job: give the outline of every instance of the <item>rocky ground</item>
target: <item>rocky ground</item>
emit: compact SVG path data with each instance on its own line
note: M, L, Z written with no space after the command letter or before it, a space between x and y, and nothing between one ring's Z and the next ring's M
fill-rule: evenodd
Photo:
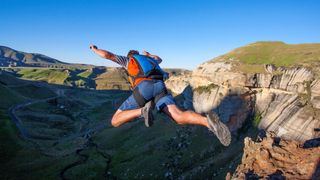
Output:
M270 134L266 136L257 140L259 141L254 141L248 137L244 141L245 146L241 164L237 168L233 175L229 174L227 175L227 179L320 179L320 154L319 139L307 142L302 145L294 141L277 138Z

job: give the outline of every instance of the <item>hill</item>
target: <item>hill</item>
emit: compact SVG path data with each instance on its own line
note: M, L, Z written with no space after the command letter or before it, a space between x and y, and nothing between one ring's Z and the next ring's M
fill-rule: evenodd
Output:
M225 62L230 63L236 66L233 70L253 73L256 72L260 73L265 71L263 67L266 64L271 64L277 67L304 67L312 69L319 67L320 61L320 43L306 44L287 44L283 42L277 41L260 41L233 50L225 54L213 59L208 62Z
M41 54L33 53L29 53L18 51L8 47L2 46L0 46L0 66L23 66L30 67L28 66L41 67L50 67L68 65L68 63L62 62L53 58Z
M61 61L47 56L42 54L34 53L29 53L20 51L4 46L0 46L0 67L38 67L57 68L78 69L83 69L92 68L93 66L94 65L78 64L72 64Z
M237 60L243 63L250 64L273 64L277 66L281 66L288 67L302 64L301 65L309 63L318 62L320 61L320 43L308 44L287 44L283 42L273 42L261 41L244 46L236 49L226 54L221 56L219 59L221 58L232 61Z
M101 90L113 89L128 90L130 89L130 85L128 82L124 69L116 67L105 67L81 64L74 64L66 63L44 55L35 53L29 53L18 51L8 47L0 46L0 69L4 70L20 78L28 80L44 81L50 83L70 86L75 87L87 88ZM165 69L170 75L175 76L191 72L183 69Z

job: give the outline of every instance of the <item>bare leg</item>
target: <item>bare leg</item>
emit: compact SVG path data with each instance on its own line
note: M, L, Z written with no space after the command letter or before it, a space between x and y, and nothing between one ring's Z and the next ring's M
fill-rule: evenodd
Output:
M123 111L118 109L115 114L114 114L112 118L111 123L113 127L117 127L123 124L133 120L138 117L141 116L141 108L138 109L128 110Z
M209 128L209 126L206 117L201 116L201 115L196 113L192 111L182 111L175 105L168 105L163 109L165 113L169 116L175 121L179 124L188 124L199 125L204 126Z

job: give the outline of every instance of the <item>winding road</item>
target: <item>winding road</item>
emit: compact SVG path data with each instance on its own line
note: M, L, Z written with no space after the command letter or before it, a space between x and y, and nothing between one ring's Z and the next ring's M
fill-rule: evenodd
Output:
M109 169L111 161L111 155L102 152L97 144L93 141L91 137L96 133L108 127L106 123L101 123L91 128L73 135L63 138L59 139L56 143L53 143L54 146L60 143L71 141L78 137L82 137L88 141L85 146L79 148L79 149L75 150L75 154L79 156L79 160L70 164L63 168L60 172L60 178L64 180L66 179L65 174L67 171L75 167L86 163L89 158L89 155L80 153L84 150L94 147L97 152L105 159L106 163L104 177L109 179L113 178L109 172ZM26 102L21 103L9 108L8 113L9 117L14 123L18 129L22 138L27 141L33 143L38 150L43 154L47 156L54 156L56 155L46 153L40 146L40 145L33 140L34 137L28 132L26 128L23 127L21 119L17 115L16 113L18 110L37 103L46 102L57 98L64 97L64 89L56 89L56 96L50 97L45 99L35 100L30 100ZM65 155L67 156L73 153L74 151Z
M15 124L19 131L23 139L30 140L28 139L32 138L30 134L22 125L22 123L20 119L16 114L16 111L27 106L29 106L37 103L50 101L50 100L58 98L64 96L64 90L60 89L56 91L57 96L51 97L44 99L30 101L30 100L26 102L19 104L10 108L9 107L8 114L11 119Z

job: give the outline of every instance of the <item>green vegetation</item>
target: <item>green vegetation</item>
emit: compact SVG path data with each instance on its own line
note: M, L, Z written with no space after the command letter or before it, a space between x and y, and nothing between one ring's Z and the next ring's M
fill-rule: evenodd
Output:
M123 69L107 68L106 72L103 73L96 78L95 81L97 85L96 89L100 90L105 89L110 89L129 90L130 88L130 84L128 83L127 76L124 70Z
M303 93L299 93L300 103L302 103L301 105L305 106L304 105L312 106L311 99L311 81L304 81L303 84L304 84L305 92Z
M3 164L11 160L22 147L18 144L19 140L17 136L18 132L15 126L11 121L6 113L6 110L2 109L0 109L0 157L0 164Z
M93 73L92 70L84 70L84 71L76 75L83 78L89 78L89 75L90 77Z
M253 126L257 128L259 125L261 121L262 117L263 116L259 113L256 113L254 116L253 121L252 122Z
M248 73L264 73L266 72L264 66L265 65L257 64L240 64L237 66L233 67L234 70L243 72Z
M311 101L311 95L312 97L311 90L311 81L305 81L305 89L307 94L307 98L308 104L312 105L310 104L312 104Z
M112 115L116 109L116 105L120 104L128 97L129 93L122 91L101 91L73 88L69 88L64 91L66 95L46 102L42 101L17 110L17 114L23 122L23 126L33 135L30 142L19 140L17 130L6 114L7 108L12 105L22 102L26 99L37 100L49 97L54 94L50 87L61 88L63 87L52 85L48 88L35 85L27 81L22 81L26 84L15 83L12 77L12 86L5 85L8 81L3 78L4 84L0 84L0 94L2 110L0 115L0 139L2 143L0 148L2 168L0 172L5 172L0 179L57 179L63 169L73 164L77 164L66 171L64 175L67 179L71 178L88 179L113 179L113 177L120 179L176 179L181 175L185 175L186 179L198 178L203 179L210 177L216 179L225 178L226 173L235 169L241 158L241 153L243 146L242 141L245 136L256 134L256 128L261 120L261 114L257 114L250 119L228 148L223 147L212 133L208 132L207 128L195 126L178 126L171 122L168 117L162 114L157 114L154 126L146 129L141 118L117 128L111 128L110 123ZM52 83L71 85L78 87L93 87L99 89L129 89L122 70L109 68L107 70L96 72L92 70L66 69L22 69L16 70L17 74L26 79L46 81ZM240 61L238 68L243 71L250 72L263 72L265 68L261 64L270 62L278 66L282 64L287 65L296 60L292 57L288 58L284 57L278 61L277 49L283 46L288 46L283 43L268 43L260 42L242 48L249 48L248 52L237 51L230 53L230 58ZM214 84L193 89L198 93L209 93L218 86ZM267 44L271 47L261 48L261 54L251 52L250 46L263 46ZM180 70L171 70L172 74L181 74ZM305 86L310 88L310 84ZM95 130L96 126L100 130ZM8 171L5 167L10 167Z
M175 178L184 173L188 176L190 171L199 167L206 167L204 172L197 171L197 177L211 177L214 171L219 179L224 177L227 171L236 167L236 162L240 161L242 145L242 141L238 141L227 148L223 147L207 128L191 126L177 126L164 115L157 113L154 127L145 129L142 118L118 128L110 128L110 122L114 109L113 104L120 103L130 94L125 91L97 91L73 88L65 91L65 96L54 100L36 103L17 110L17 114L23 122L23 126L33 135L31 139L33 143L29 143L25 141L7 139L3 141L8 150L0 150L4 157L3 161L4 167L15 167L7 169L1 169L3 179L17 178L30 179L40 179L44 177L51 179L58 179L61 171L69 165L79 163L66 171L64 175L67 179L73 177L99 179L116 177L120 179L142 179L146 178L165 179L167 171L173 174L169 177ZM0 138L5 138L11 134L17 136L18 132L8 117L7 124L1 124ZM86 136L80 133L94 127L98 127L107 123L107 127ZM24 93L13 88L8 91L18 94ZM22 88L37 88L23 84ZM37 99L39 97L33 97L25 94L28 98ZM13 140L18 144L7 145ZM215 88L214 84L206 88ZM74 153L81 148L79 154ZM87 156L86 161L82 156Z
M102 90L109 89L130 90L130 85L126 79L126 75L122 69L116 68L97 68L79 69L75 67L66 69L48 68L4 68L3 70L7 72L5 73L20 77L27 80L44 81L53 84L58 84L77 87ZM12 84L9 79L4 78L0 79L0 83L8 84ZM20 83L16 85L21 85Z
M26 84L23 80L18 79L15 77L11 75L10 74L0 70L0 84L4 85L13 86L18 86Z
M48 83L59 84L64 84L66 80L69 76L69 70L57 69L22 69L17 73L22 77L20 78L35 80L47 81Z
M8 108L13 105L23 101L27 99L22 96L13 92L11 89L1 84L0 85L0 100L1 98L0 108Z
M320 61L320 44L286 44L282 42L255 42L257 43L250 44L246 46L236 49L227 54L221 57L227 59L231 59L238 60L246 64L273 64L277 66L282 66L286 67L293 66L299 64L311 62Z
M235 64L234 65L233 71L239 71L247 73L265 73L264 64L272 64L278 67L291 67L302 66L313 69L315 67L319 66L320 60L320 44L286 44L282 42L257 42L236 49L224 55L220 56L216 58L210 62L221 61L227 62Z
M196 92L200 94L205 93L210 93L212 89L219 88L219 86L215 84L211 83L213 84L211 84L207 86L200 86L194 89L194 92Z
M22 86L12 87L11 89L25 97L31 98L34 99L42 99L49 98L57 95L51 90L46 87L41 87L31 84L27 84Z

